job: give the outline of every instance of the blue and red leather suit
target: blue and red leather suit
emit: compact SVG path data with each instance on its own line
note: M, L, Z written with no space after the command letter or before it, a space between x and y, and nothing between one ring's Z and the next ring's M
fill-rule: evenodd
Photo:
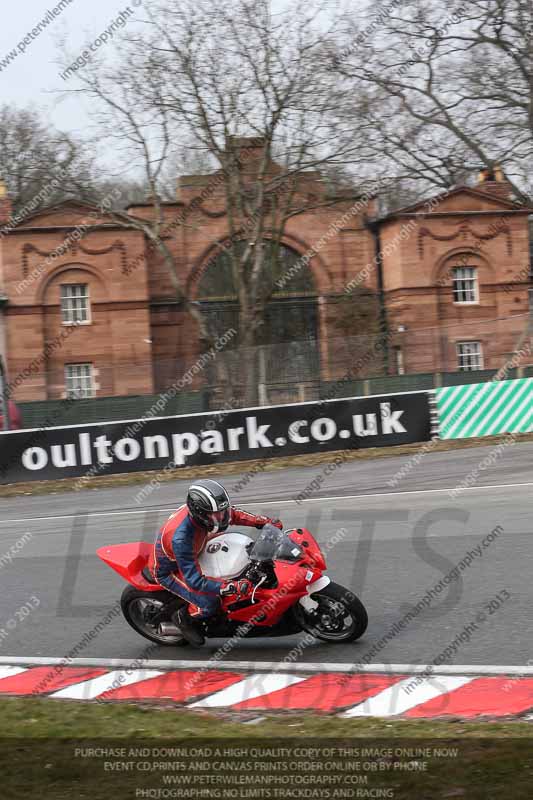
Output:
M183 505L167 520L157 535L154 546L152 569L153 574L158 583L166 589L181 597L189 603L189 614L198 619L205 619L215 615L219 605L219 592L224 581L203 574L198 561L199 556L208 540L221 533L210 533L191 518L187 505ZM232 507L230 511L230 525L261 527L271 520L267 517L254 515Z

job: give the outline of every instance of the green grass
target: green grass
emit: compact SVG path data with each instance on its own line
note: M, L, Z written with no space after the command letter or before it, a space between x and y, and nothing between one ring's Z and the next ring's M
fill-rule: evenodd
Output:
M387 796L355 793L372 789L391 790L395 799L441 800L458 797L473 800L496 798L529 799L533 793L533 727L526 722L397 721L370 719L342 719L328 716L292 714L268 715L256 724L246 724L258 715L250 714L239 719L236 714L193 712L167 706L139 706L127 703L93 704L42 699L6 698L0 701L0 710L5 734L0 747L2 782L0 797L9 800L38 796L40 800L119 800L138 797L225 797L200 783L196 794L186 794L184 785L164 785L162 775L247 775L246 780L229 797L251 797L250 788L258 788L257 775L281 773L263 770L253 763L251 770L213 769L214 760L232 761L231 757L223 755L223 748L233 747L248 748L248 756L235 756L233 761L255 761L250 748L297 748L369 747L392 748L393 755L380 758L359 755L346 758L352 764L342 769L327 767L327 763L343 757L322 752L306 759L292 754L286 758L266 755L259 759L263 763L286 761L290 783L278 788L279 795L262 793L255 796L289 798L300 775L368 775L368 784L346 784L344 797ZM184 756L154 757L153 747L211 748L211 755L195 757L207 764L207 773L193 768ZM396 748L457 747L457 757L396 755ZM126 756L81 757L75 750L99 747L127 748ZM138 771L139 763L189 763L185 771ZM105 761L116 764L133 763L132 769L116 771L105 767ZM132 747L148 748L149 756L135 757L129 752ZM323 785L313 797L334 797L331 784L327 794ZM410 763L415 772L396 769L395 764ZM159 789L175 794L141 794ZM375 771L362 766L376 763ZM220 757L215 754L216 747L221 748ZM313 783L301 787L313 789Z
M57 737L61 738L124 737L138 736L160 738L172 737L239 736L254 737L295 735L318 736L430 737L471 736L533 738L533 726L520 721L481 723L433 721L395 721L375 719L350 720L326 715L301 715L290 713L267 715L260 725L245 725L242 720L259 717L257 712L242 718L226 713L214 716L212 712L190 712L174 706L147 703L140 706L136 703L92 703L31 698L3 698L0 702L0 713L4 730L12 737Z

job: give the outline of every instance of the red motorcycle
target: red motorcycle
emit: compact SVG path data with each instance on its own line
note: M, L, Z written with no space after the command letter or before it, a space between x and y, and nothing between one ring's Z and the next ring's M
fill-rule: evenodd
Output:
M220 612L205 624L205 636L211 638L283 636L306 631L323 641L335 643L352 642L362 636L368 625L367 611L359 599L350 591L332 582L324 573L327 564L317 542L308 530L301 528L282 531L268 523L255 541L243 534L229 531L209 540L198 560L203 573L235 584L236 594L222 597ZM162 645L180 646L188 644L171 620L172 615L185 601L165 590L156 582L149 568L153 545L142 542L103 547L96 554L128 582L121 598L122 611L127 622L145 638Z

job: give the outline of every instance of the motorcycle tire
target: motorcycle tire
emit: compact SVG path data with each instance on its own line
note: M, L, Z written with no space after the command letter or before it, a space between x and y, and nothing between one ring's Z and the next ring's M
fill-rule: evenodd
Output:
M156 628L144 620L143 603L162 605L168 603L169 593L165 591L157 592L147 592L128 585L124 590L121 597L121 607L123 615L130 626L143 637L162 646L182 647L188 644L187 640L180 635L175 636L158 634Z
M312 595L312 599L319 603L319 607L310 615L300 603L293 608L298 622L303 629L322 641L333 643L348 643L358 640L365 632L368 625L368 615L363 603L349 590L335 583L331 582L328 586ZM348 625L344 624L349 616L350 620Z

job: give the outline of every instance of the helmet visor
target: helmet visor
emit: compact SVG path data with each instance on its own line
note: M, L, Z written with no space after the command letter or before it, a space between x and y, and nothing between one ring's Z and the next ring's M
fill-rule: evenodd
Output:
M229 508L218 511L209 512L208 515L209 522L212 524L215 530L226 528L229 524Z

